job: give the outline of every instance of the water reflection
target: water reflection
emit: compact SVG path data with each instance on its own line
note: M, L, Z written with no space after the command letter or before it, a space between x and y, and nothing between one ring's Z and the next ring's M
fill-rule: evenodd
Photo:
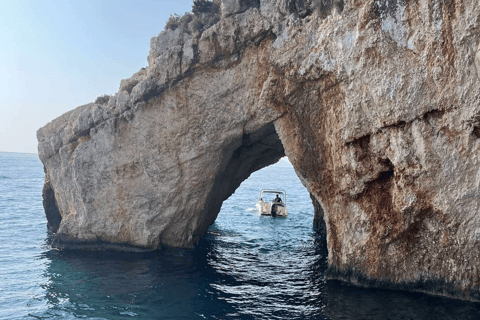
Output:
M253 174L222 207L222 211L206 237L195 250L166 250L150 254L70 251L55 251L43 242L47 236L41 196L43 181L42 167L35 155L27 158L0 153L0 240L0 319L127 319L333 319L480 319L479 304L396 291L365 289L323 279L327 253L324 238L312 232L313 209L308 195L290 167L273 166ZM265 176L274 176L288 188L290 214L287 219L275 219L257 216L248 209L255 203L259 187L275 188L275 185L265 185Z
M161 252L149 253L129 253L66 251L47 251L43 257L49 261L44 277L48 280L44 283L45 297L49 305L47 312L36 316L80 317L113 319L133 316L141 318L163 319L174 318L201 318L206 314L209 318L233 312L232 306L222 299L218 299L219 293L210 284L215 271L208 262L207 256L212 249L207 241L199 251L167 249ZM231 282L228 276L224 276L216 281Z
M29 316L44 319L123 319L131 317L142 319L480 319L479 304L404 292L361 288L334 281L324 281L327 254L325 238L312 230L313 212L309 196L290 167L273 166L255 173L224 203L221 213L207 235L194 250L181 250L169 249L153 253L132 253L57 251L45 248L37 263L44 289L41 297L36 298L35 311ZM275 176L289 189L289 216L285 219L259 217L248 209L255 203L260 186L276 189L274 185L265 185L266 175ZM45 231L44 223L40 231L32 231L31 235ZM36 273L26 273L36 277ZM11 244L18 244L18 239Z
M335 281L325 281L323 277L326 266L326 254L325 239L313 232L309 241L294 246L277 243L281 250L277 250L246 241L234 242L235 234L225 234L213 228L210 233L195 250L168 249L153 253L125 253L46 250L42 258L49 262L44 275L45 299L49 306L44 312L31 315L40 318L54 318L123 319L128 316L143 319L219 319L232 318L239 319L428 319L476 319L480 316L478 304L398 291L359 288Z

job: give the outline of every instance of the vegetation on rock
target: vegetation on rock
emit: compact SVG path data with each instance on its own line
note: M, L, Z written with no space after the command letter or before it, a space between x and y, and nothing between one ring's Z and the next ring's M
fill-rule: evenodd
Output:
M188 12L183 15L172 14L166 24L165 29L170 29L175 30L178 28L185 30L188 34L202 33L204 30L213 25L220 20L220 1L216 0L212 1L206 0L194 0L192 7L192 12Z

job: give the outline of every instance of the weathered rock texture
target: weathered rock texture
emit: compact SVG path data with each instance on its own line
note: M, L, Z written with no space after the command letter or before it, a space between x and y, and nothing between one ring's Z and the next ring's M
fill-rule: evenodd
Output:
M251 173L287 155L310 194L315 205L316 225L327 232L329 277L366 285L382 285L476 300L480 300L480 7L477 0L279 0L242 1L226 0L221 3L221 18L205 17L217 23L193 33L192 24L175 26L152 38L147 67L121 83L119 93L68 112L38 131L39 155L46 169L45 206L50 225L60 244L123 245L133 248L158 249L160 245L192 247L215 219L223 202Z

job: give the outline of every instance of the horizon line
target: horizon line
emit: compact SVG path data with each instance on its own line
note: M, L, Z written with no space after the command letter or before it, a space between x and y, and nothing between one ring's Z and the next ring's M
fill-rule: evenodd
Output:
M28 152L24 152L8 151L0 151L0 153L12 153L27 154L34 154L38 155L38 152L34 153Z

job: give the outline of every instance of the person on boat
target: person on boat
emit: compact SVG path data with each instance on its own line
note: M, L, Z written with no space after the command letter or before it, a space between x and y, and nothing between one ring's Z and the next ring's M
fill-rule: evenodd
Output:
M274 203L282 203L282 199L280 198L278 194L277 193L275 200L274 198Z

